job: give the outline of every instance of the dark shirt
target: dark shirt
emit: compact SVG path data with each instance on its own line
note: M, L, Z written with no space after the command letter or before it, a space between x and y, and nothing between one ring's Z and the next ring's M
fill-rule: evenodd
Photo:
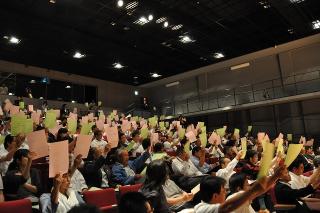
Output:
M169 213L171 212L169 208L169 206L166 199L165 194L161 186L157 189L152 189L146 186L143 186L140 191L147 199L154 210L154 213Z

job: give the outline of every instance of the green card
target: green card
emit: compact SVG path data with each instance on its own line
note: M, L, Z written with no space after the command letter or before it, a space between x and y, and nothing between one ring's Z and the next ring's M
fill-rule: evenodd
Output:
M130 151L131 151L135 143L134 141L131 141L125 149L129 152Z
M178 133L179 139L182 140L183 139L185 135L185 131L187 131L183 128L179 128Z
M142 139L146 139L148 136L148 129L146 128L142 128L140 131L140 135Z
M170 124L169 122L165 122L166 129L167 128L169 128Z
M206 134L206 126L202 126L204 127L201 127L201 134L204 133Z
M31 119L25 119L25 126L24 133L29 133L33 132L33 120Z
M159 126L161 131L163 131L167 128L165 128L165 123L163 122L159 122Z
M206 133L201 133L199 136L199 137L201 141L201 145L204 149L206 147L207 143L207 137Z
M156 127L157 123L157 117L153 116L155 117L152 117L148 119L149 121L150 126L152 127Z
M248 126L248 130L246 131L251 132L252 130L252 126Z
M19 104L19 108L23 110L25 107L25 103L22 101L20 101Z
M292 141L293 137L293 135L291 134L287 134L287 139L288 141Z
M223 137L225 134L226 129L224 128L219 128L221 129L217 129L216 132L220 137Z
M272 160L274 156L274 150L275 152L274 144L270 143L266 143L265 148L263 151L263 156L260 163L260 167L258 175L258 180L259 178L267 176L269 171Z
M80 134L85 135L89 135L90 132L93 125L94 125L93 122L88 123L82 124L82 125L81 129Z
M184 146L184 150L188 155L190 152L190 141L188 141Z
M6 136L1 135L0 138L0 145L4 143L5 137Z
M199 128L200 128L204 127L204 122L198 122Z
M56 113L54 112L49 112L49 110L46 114L46 117L44 121L45 127L49 128L49 129L57 127L56 126Z
M68 119L67 122L68 127L68 131L72 133L70 134L74 134L76 132L77 126L77 121L74 119Z
M15 136L20 133L24 133L26 120L25 116L17 115L13 115L11 119L11 133L14 137Z

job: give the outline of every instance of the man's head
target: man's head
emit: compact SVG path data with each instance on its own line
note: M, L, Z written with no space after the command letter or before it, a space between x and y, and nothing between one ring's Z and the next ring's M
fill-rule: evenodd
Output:
M290 171L297 175L302 175L304 171L304 169L303 160L301 156L298 156L292 163L288 168Z
M231 192L231 193L235 193L241 190L243 190L245 191L249 189L249 185L247 175L243 173L236 173L232 175L229 180L229 188Z
M153 149L154 153L160 153L164 151L164 147L163 143L159 142L155 144Z
M123 133L119 133L120 142L123 144L127 141L126 135Z
M149 138L145 138L144 140L143 138L142 145L143 149L146 150L151 146L151 142Z
M139 131L135 130L137 131L134 131L132 134L132 140L136 142L140 142L140 135Z
M117 152L117 161L123 165L123 166L127 166L128 165L129 157L128 151L124 149L118 149Z
M202 150L200 146L195 146L192 150L192 155L198 157L196 158L200 158L201 153L201 149Z
M222 203L225 201L226 195L226 191L224 187L226 182L223 178L219 177L207 176L207 177L203 179L200 185L200 194L201 200L202 200L207 203L214 204Z
M101 130L97 130L94 132L94 136L96 140L100 141L101 140L103 135Z
M225 157L221 157L219 160L219 163L222 169L226 168L227 166L231 161L229 158Z
M280 178L281 181L287 182L291 181L291 177L289 173L289 170L286 168L284 173Z
M245 159L252 164L256 164L258 161L258 153L256 151L252 150L247 150Z
M129 212L134 213L152 213L153 211L145 196L139 192L129 192L125 194L120 198L119 207L119 213L125 213Z

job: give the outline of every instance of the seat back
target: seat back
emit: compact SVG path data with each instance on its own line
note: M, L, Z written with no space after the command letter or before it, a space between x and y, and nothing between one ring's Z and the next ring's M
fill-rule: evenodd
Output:
M128 192L138 192L142 185L143 184L134 184L136 185L132 185L120 186L119 190L120 194L120 196L121 196Z
M20 200L11 201L1 202L0 205L0 212L3 213L12 213L16 212L25 213L32 213L32 205L30 200L28 199L22 199Z
M116 205L117 203L115 190L112 188L106 188L108 189L104 189L95 191L87 191L83 193L84 199L86 203L94 205L98 207L103 207L107 206Z

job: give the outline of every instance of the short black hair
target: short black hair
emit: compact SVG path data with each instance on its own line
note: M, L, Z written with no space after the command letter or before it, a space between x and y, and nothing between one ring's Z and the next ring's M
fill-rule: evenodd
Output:
M236 173L232 175L229 180L229 187L230 191L232 194L237 192L237 188L243 189L244 184L246 179L247 179L247 175L244 173Z
M98 207L97 207L93 205L85 204L82 204L75 206L68 211L68 213L101 213L101 212Z
M300 165L303 164L304 161L302 156L300 155L297 156L297 157L291 164L288 168L289 171L291 171L295 168L299 168Z
M132 138L136 137L135 136L140 134L141 133L137 130L136 130L132 132Z
M181 147L177 147L176 154L178 156L182 155L185 151L183 146L179 146Z
M192 150L192 155L193 155L202 149L200 148L202 147L196 146L195 146Z
M226 182L224 178L213 176L207 176L201 181L200 186L200 194L201 200L209 204L213 196L213 194L219 194L221 191L221 187L225 187L224 186Z
M151 142L149 138L145 138L144 140L143 138L142 145L143 149L145 150L151 146Z
M128 213L126 212L135 213L147 213L147 208L146 206L147 200L143 194L139 192L129 192L125 194L120 198L119 207L119 213Z
M255 156L253 155L258 155L258 152L254 150L247 150L245 158L247 160L251 160L249 159Z
M164 147L163 143L159 142L155 144L154 145L153 150L156 154L156 152L161 152Z
M13 136L9 134L9 135L6 136L4 140L4 148L7 149L9 145L10 144L14 141L14 137Z
M315 157L313 161L314 167L317 168L320 166L320 155L319 155L315 156Z

